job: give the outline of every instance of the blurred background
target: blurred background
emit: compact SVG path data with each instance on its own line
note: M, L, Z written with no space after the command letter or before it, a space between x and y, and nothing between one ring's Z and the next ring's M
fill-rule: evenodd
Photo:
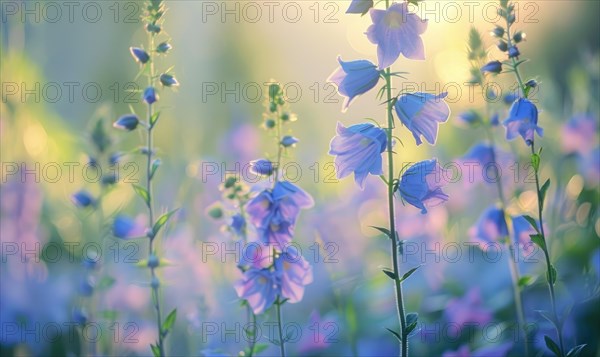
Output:
M154 136L163 164L154 183L159 212L181 207L159 243L159 252L172 263L162 270L165 311L177 307L179 318L167 346L171 355L235 355L247 345L242 333L246 318L232 285L240 277L233 258L223 252L233 238L223 227L228 217L216 221L205 213L221 196L219 189L225 171L265 155L274 145L261 127L269 79L279 81L298 120L288 126L300 142L287 159L298 164L298 184L315 198L315 207L301 213L295 237L315 272L300 304L286 304L283 316L290 331L300 331L287 347L293 355L378 356L397 354L397 341L384 328L397 326L393 290L380 268L389 265L389 243L368 226L386 226L383 185L371 176L362 192L350 178L337 181L327 152L338 121L348 125L372 118L383 123L386 113L372 92L358 98L346 113L341 113L342 99L325 79L338 67L337 56L345 60L368 59L376 63L375 48L363 34L371 22L369 16L345 15L348 1L247 2L168 1L165 28L174 49L156 64L163 70L171 66L181 84L175 91L161 91L162 118ZM127 134L110 128L113 121L132 110L143 111L136 78L138 68L127 48L145 44L145 35L139 19L143 3L132 1L62 2L2 1L0 32L2 98L0 116L2 176L1 195L0 351L2 355L82 355L92 339L99 354L148 356L155 337L147 272L134 264L145 257L147 242L118 240L105 232L105 225L119 211L144 221L143 205L124 178L142 179L143 160L131 152L142 143L142 132ZM540 82L533 96L541 110L540 124L545 130L541 176L552 180L545 212L552 254L559 272L558 295L560 309L571 309L564 328L568 346L587 342L586 355L599 354L600 217L598 210L600 152L598 148L600 3L595 1L518 1L516 28L528 34L518 49L530 62L521 66L526 77ZM410 347L415 355L468 355L492 347L518 356L519 335L516 330L507 251L486 255L470 245L469 231L483 210L496 200L495 186L473 181L464 176L445 186L451 200L422 216L416 208L399 204L400 237L410 243L402 260L402 271L424 264L405 284L406 309L421 316ZM495 2L446 2L426 0L417 11L430 22L424 36L426 61L398 60L393 70L407 72L405 80L395 79L397 90L448 91L451 119L440 127L437 146L414 146L411 133L401 128L398 164L436 157L444 164L456 161L484 137L482 130L462 126L458 114L485 106L484 96L468 87L467 35L473 25L482 32L492 60L502 57L489 33L497 19ZM108 191L102 205L103 217L74 206L70 195L83 188L98 195L98 181L86 169L99 121L118 155L119 182ZM528 321L535 324L531 343L548 355L542 336L552 332L536 310L548 308L542 251L518 253L520 270L533 278L522 294ZM498 140L513 161L503 168L508 182L509 212L537 216L534 187L527 177L528 152L522 142ZM93 300L86 309L93 312L95 324L87 330L72 325L78 316L88 248L98 253ZM503 120L509 107L500 99L516 86L508 75L493 79L505 90L491 107ZM273 310L259 318L264 343L269 343L269 323L275 319ZM583 116L595 124L582 132L570 130L569 121ZM276 345L261 354L277 355ZM495 135L503 138L504 128L496 128ZM217 244L215 255L206 249Z

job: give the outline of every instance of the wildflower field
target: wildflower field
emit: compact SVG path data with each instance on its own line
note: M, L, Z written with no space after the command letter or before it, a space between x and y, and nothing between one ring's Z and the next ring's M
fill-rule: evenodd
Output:
M600 356L600 2L593 0L514 1L362 0L243 1L175 0L67 1L1 0L0 5L0 356L532 356Z

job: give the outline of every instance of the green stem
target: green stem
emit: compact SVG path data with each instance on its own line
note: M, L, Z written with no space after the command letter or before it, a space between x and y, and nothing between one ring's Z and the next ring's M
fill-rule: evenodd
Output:
M547 279L554 321L559 341L561 355L564 356L565 354L564 344L562 334L562 323L559 321L556 304L556 299L554 287L554 280L555 272L551 271L554 269L551 263L549 250L544 229L542 212L543 214L543 201L542 201L538 170L534 169L536 189L538 201L538 215L540 234L544 243L543 250L547 267ZM532 155L535 154L534 142L531 142L531 149Z
M285 352L285 343L283 337L282 321L281 312L281 303L278 296L276 303L277 319L278 323L279 341L280 351L280 355L281 357L285 357L286 353Z
M555 321L561 355L564 356L565 352L562 334L562 327L558 317L554 287L553 277L555 273L551 271L554 269L550 260L550 255L548 250L548 246L544 230L543 219L543 203L540 189L538 168L534 168L536 189L538 204L538 217L540 233L542 239L544 243L543 252L544 252L547 268L547 278L553 315ZM514 57L511 58L515 75L524 97L527 98L528 92L524 84L518 68L518 65ZM510 29L511 23L507 20L507 28L506 32L508 48L512 48L512 39ZM533 139L530 146L532 155L535 155L535 147Z
M401 356L406 357L408 354L408 335L406 332L406 320L398 262L398 242L396 234L395 209L394 192L394 186L395 174L394 169L393 146L392 141L394 124L392 111L393 107L392 100L392 82L389 68L385 70L387 105L387 145L388 167L388 177L387 181L389 217L392 246L392 261L394 274L395 292L397 311L401 329Z
M250 341L249 342L249 357L251 357L254 355L254 351L256 342L256 316L249 305L247 305L248 321L251 321L252 325L252 336Z
M147 142L146 165L146 188L148 195L148 229L152 230L154 222L153 200L152 187L152 177L151 173L152 167L153 145L153 126L150 121L153 115L153 104L147 104ZM158 339L157 346L161 357L165 357L164 336L162 329L162 321L160 303L160 294L159 287L153 282L158 280L155 267L150 267L152 294L152 299L154 304L154 308L156 312L156 319L158 335ZM151 88L154 85L155 73L153 58L149 62L150 68L150 72L148 78L148 84ZM149 243L149 256L155 255L154 239L156 238L153 233ZM154 49L155 47L153 34L149 32L149 48Z
M519 285L520 275L518 267L512 254L511 253L508 260L511 277L517 317L519 328L523 334L524 342L525 356L529 356L529 350L527 338L527 330L526 321L521 298L521 291ZM507 206L504 192L497 166L493 166L496 172L496 185L503 213L506 217L506 212ZM495 142L490 126L486 124L483 126L490 143L493 163L497 165L497 161L495 149ZM509 232L506 238L506 245L511 252L514 243L510 232Z

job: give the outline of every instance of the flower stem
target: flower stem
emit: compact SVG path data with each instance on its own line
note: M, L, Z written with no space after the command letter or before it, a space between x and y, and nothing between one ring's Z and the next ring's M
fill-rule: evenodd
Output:
M153 136L153 129L154 125L151 124L151 119L154 114L153 105L149 103L147 106L147 130L146 175L146 190L148 194L148 228L151 232L154 222L153 200L152 189L152 174ZM164 335L162 329L162 321L160 303L160 295L159 286L153 282L158 280L155 267L150 267L151 278L152 298L156 314L156 318L158 337L157 346L161 357L165 357L164 340ZM155 76L154 62L151 58L149 65L150 65L150 72L148 76L148 84L151 88L154 84ZM155 255L154 239L156 239L153 232L149 244L149 256ZM149 49L155 49L154 38L154 34L149 33Z
M282 321L281 310L281 302L278 297L276 304L277 317L278 327L279 337L280 355L281 357L285 357L286 353L285 352L285 343L283 337Z
M540 234L544 245L542 249L544 253L547 267L547 278L554 321L559 341L559 345L561 356L565 356L561 322L559 320L556 305L556 300L554 288L554 284L556 273L551 263L549 251L544 229L543 220L543 201L539 181L539 167L534 168L536 189L538 204L538 217ZM513 69L517 80L524 97L528 98L528 92L524 84L518 68L518 64L513 56L512 59ZM511 32L510 29L511 23L507 19L507 27L506 31L508 48L511 48L512 44ZM534 140L532 139L530 147L532 155L536 155Z
M542 249L544 253L547 269L547 279L553 316L558 337L561 356L565 356L564 344L562 334L562 325L558 317L554 284L556 273L550 261L550 255L544 229L542 212L543 214L543 201L539 181L539 174L537 169L534 168L536 189L538 202L538 211L540 235L543 241L543 245ZM531 152L533 156L535 152L534 142L531 142Z
M406 319L398 263L398 241L396 231L395 212L394 189L394 182L395 178L393 152L393 132L394 124L392 111L393 107L392 98L392 82L389 67L385 71L387 103L387 140L388 174L387 184L388 192L388 202L390 229L390 238L392 242L392 260L394 275L395 293L397 309L401 329L400 333L401 337L401 356L406 357L408 354L408 335L406 332Z
M529 350L527 338L527 330L526 321L521 298L521 290L519 286L520 273L514 257L511 253L508 260L509 268L511 276L515 304L515 308L517 315L518 324L524 338L524 346L525 356L529 356ZM500 177L497 166L497 161L495 149L495 141L490 126L487 124L483 127L490 142L492 158L494 165L497 188L503 214L506 216L507 205L502 183ZM513 247L514 242L510 233L510 231L506 238L506 245L510 251Z

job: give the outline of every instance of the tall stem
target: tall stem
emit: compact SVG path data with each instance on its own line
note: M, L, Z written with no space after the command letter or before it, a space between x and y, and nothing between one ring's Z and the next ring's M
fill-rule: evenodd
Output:
M281 302L278 297L276 304L277 318L278 323L279 341L280 351L281 357L285 357L286 353L285 352L285 344L283 336L282 322L281 311Z
M517 316L518 324L524 338L524 342L525 356L529 356L529 348L527 338L527 330L526 321L521 298L521 291L519 285L520 275L518 266L512 253L511 255L510 253L508 261L511 278ZM503 213L505 216L506 214L507 205L502 183L500 177L497 167L494 165L496 173L496 185ZM494 164L497 164L497 159L495 149L495 141L490 129L489 125L485 125L484 129L490 142L492 158ZM506 238L506 245L511 252L512 250L514 242L510 232L509 232Z
M543 250L547 267L547 278L553 315L556 329L559 341L559 347L562 356L565 356L565 352L562 334L562 326L559 320L556 305L556 300L554 288L554 282L556 273L551 263L543 222L543 203L541 191L540 189L538 168L534 168L536 189L538 204L538 217L540 234L544 245ZM528 92L524 84L518 68L518 63L513 56L511 59L515 75L524 97L527 98ZM511 24L507 19L507 28L506 32L508 48L512 48L512 38L510 28ZM532 139L530 147L532 156L536 154L534 140Z
M400 333L401 337L401 356L406 357L408 353L408 335L406 332L406 319L398 263L398 241L396 233L395 211L394 190L394 183L395 177L393 151L393 132L394 124L392 110L392 82L389 68L385 70L387 105L387 141L388 173L387 183L388 193L388 199L389 221L392 245L392 260L394 275L395 293L397 309L401 329Z
M154 115L153 104L147 104L147 135L146 170L146 190L148 194L148 229L152 231L154 221L152 182L152 171L153 141L153 125L151 124L152 116ZM160 296L159 285L154 282L158 282L158 280L155 267L150 267L151 278L152 298L156 314L156 319L158 335L158 345L159 353L161 357L165 356L164 341L164 335L162 329L162 321L160 303ZM150 71L148 78L148 86L153 88L155 77L155 72L153 59L149 61ZM155 250L154 243L155 237L152 233L149 244L149 256L155 256ZM149 33L149 49L155 49L154 33Z

